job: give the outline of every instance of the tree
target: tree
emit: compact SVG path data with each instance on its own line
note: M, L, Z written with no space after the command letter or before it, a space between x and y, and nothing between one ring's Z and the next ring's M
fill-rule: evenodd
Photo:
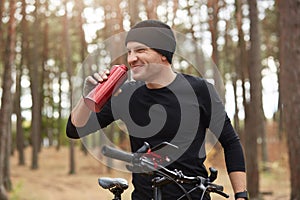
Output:
M234 123L235 129L239 132L241 140L244 145L245 142L244 135L241 128L239 123L238 112L239 112L237 104L238 104L237 99L237 82L238 80L242 81L242 85L244 85L245 75L246 77L245 72L247 68L246 64L247 62L246 43L244 39L244 32L242 28L243 22L242 24L243 19L242 8L242 0L235 0L236 14L236 24L238 31L238 47L236 56L235 71L234 69L233 83L235 98L235 108ZM245 93L245 90L242 91Z
M31 128L32 126L31 132L32 152L32 156L31 169L38 169L39 165L38 164L38 153L39 153L41 138L40 140L41 128L41 101L40 97L41 91L41 70L42 68L40 64L39 47L39 41L40 37L39 33L40 27L40 23L38 13L39 5L41 4L37 0L34 5L35 9L33 14L34 18L33 26L35 30L33 31L32 35L34 39L33 41L32 54L28 57L30 57L29 67L31 87L32 101L32 115Z
M262 87L261 78L260 37L260 33L258 25L258 15L257 4L256 0L248 0L249 8L250 10L249 14L250 20L250 46L248 64L248 68L250 87L250 101L246 105L245 132L246 145L247 175L249 177L247 181L248 189L251 199L255 199L259 198L259 178L257 142L258 135L263 134L264 130L264 116L262 104Z
M130 22L131 26L132 26L137 23L137 22L139 18L139 2L141 1L132 0L128 0L128 8L129 12L128 10L130 17Z
M16 84L15 105L15 111L17 118L16 142L17 149L19 156L19 165L25 165L24 143L24 132L22 126L22 119L20 102L21 96L21 84L22 70L23 68L26 64L26 58L28 54L28 42L27 36L28 32L28 26L26 18L26 1L22 0L22 12L21 10L22 17L20 30L21 34L20 40L21 44L21 60L19 66L17 70L16 80Z
M283 112L284 126L287 138L290 172L291 192L290 199L293 200L300 199L300 167L299 165L300 159L299 155L300 151L300 142L299 138L300 132L300 123L299 125L300 117L300 86L299 82L300 76L300 25L300 6L299 1L289 0L277 1L278 3L280 15L280 85L280 91L283 107Z
M40 18L41 18L43 23L40 23L44 26L40 28L43 36L42 41L41 48L42 46L41 52L42 50L41 57L41 64L42 70L41 75L40 88L42 88L42 92L40 93L41 111L41 118L43 119L48 118L48 114L47 113L45 117L43 116L42 115L42 111L44 107L46 111L48 106L49 107L54 107L53 102L52 103L51 101L52 105L47 105L46 97L50 96L53 96L50 94L52 94L49 88L53 88L51 87L50 86L50 81L48 66L47 62L49 58L49 21L48 17L44 14L42 14ZM48 123L46 121L46 127L43 127L44 124L42 119L41 124L42 130L45 130L47 136L49 141L49 143L50 147L53 143L53 133L56 127L52 126L51 127L53 120L53 115L51 115L51 118ZM48 13L49 12L48 7L48 1L45 1L43 7L44 5L44 13ZM48 128L50 124L51 128Z
M65 13L63 17L63 25L64 23L63 30L63 39L65 48L64 57L64 65L67 71L68 76L68 80L70 87L70 102L71 106L70 107L72 108L72 82L73 71L72 60L71 44L70 39L69 29L70 27L69 22L69 18L68 14L67 5L68 1L66 0L64 2L64 7ZM75 162L75 142L74 140L70 140L69 142L70 146L70 165L69 174L74 174L76 173Z
M148 19L157 19L158 17L157 18L157 14L156 10L157 12L158 1L156 0L147 0L143 3L145 3L145 6Z
M220 10L224 3L223 1L217 0L208 0L207 3L209 18L208 23L211 36L212 54L212 59L216 67L213 67L214 75L215 86L220 95L221 99L225 102L225 95L224 90L222 90L223 85L220 85L224 83L220 83L219 73L221 70L219 66L219 57L218 46L217 42L219 35L217 27L218 21L219 21L218 14Z
M1 18L0 23L0 48L3 44L3 27L2 18L4 7L5 0L0 0L0 20ZM1 48L0 55L1 57L2 55L2 50Z
M3 92L1 101L0 124L0 134L1 132L0 139L0 199L2 200L8 199L6 191L11 189L10 172L10 167L9 160L11 144L11 120L12 108L13 104L12 97L11 88L13 84L12 73L14 65L15 53L16 28L14 14L15 16L16 4L15 0L11 0L9 3L9 18L6 44L5 53L3 80L3 87L2 85Z
M77 11L77 16L76 21L78 21L78 23L76 23L77 27L76 25L77 34L79 37L80 44L79 53L80 51L79 58L79 62L81 62L81 63L85 60L87 48L87 44L85 39L85 35L83 27L85 22L82 16L82 14L84 11L84 0L79 0L73 9ZM87 155L88 152L85 146L84 147L84 142L81 143L81 148L85 155ZM60 130L62 130L66 127L60 125ZM82 74L83 80L86 76L85 73L83 73ZM63 121L62 117L59 121ZM84 70L82 71L84 72ZM60 124L62 124L61 122ZM84 138L83 140L85 140ZM61 117L61 114L60 115Z
M79 38L80 44L80 61L83 62L86 56L87 46L85 39L85 35L83 27L84 23L84 18L83 20L82 14L84 11L84 0L79 0L75 6L74 10L75 9L76 9L78 13L77 12L77 17L76 21L78 21L78 26L76 28L78 32L77 33L80 39Z

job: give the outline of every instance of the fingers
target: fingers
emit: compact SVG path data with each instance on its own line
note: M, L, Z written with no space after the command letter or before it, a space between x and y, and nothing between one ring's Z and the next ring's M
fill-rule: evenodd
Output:
M98 81L94 78L92 77L94 76L89 76L86 78L86 82L89 83L90 83L94 85L98 84Z
M107 80L109 73L110 73L108 69L106 69L106 70L94 73L93 75L87 77L87 81L95 85L104 81Z
M102 82L106 80L107 80L108 76L110 72L110 71L106 69L106 70L101 71L87 77L86 78L84 82L83 92L83 96L87 96L90 92L91 91L94 89L97 84Z
M109 70L107 74L107 71L100 71L102 72L98 72L93 74L93 78L98 82L104 82L102 81L107 80L109 72Z
M93 74L93 78L97 81L100 82L104 82L102 81L107 80L109 73L110 73L108 69L106 69L106 70L98 72Z

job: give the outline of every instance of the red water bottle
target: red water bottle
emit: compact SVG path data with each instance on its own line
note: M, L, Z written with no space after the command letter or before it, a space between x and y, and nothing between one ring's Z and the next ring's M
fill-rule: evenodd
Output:
M116 90L126 81L127 77L127 72L128 68L124 65L120 65L114 65L110 71L110 74L109 74L107 79L97 85L88 95L84 97L84 101L88 108L93 111L96 112L100 112L100 111L104 105Z

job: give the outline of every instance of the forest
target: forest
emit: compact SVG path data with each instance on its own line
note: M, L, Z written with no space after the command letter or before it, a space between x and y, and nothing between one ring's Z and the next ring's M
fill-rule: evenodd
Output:
M251 199L266 199L260 185L265 173L271 174L276 161L272 157L285 160L288 194L283 199L300 200L300 139L300 37L300 2L292 0L108 0L0 0L0 106L0 200L28 198L12 198L12 194L17 186L13 180L12 157L17 158L17 165L30 169L34 174L43 169L44 150L53 147L58 155L67 149L68 170L64 173L78 177L78 168L81 164L77 154L83 153L82 157L92 154L102 139L102 135L75 141L67 138L65 131L67 121L74 104L81 95L84 77L101 68L109 68L115 64L126 64L126 52L123 41L125 34L137 22L147 19L157 19L170 25L175 32L178 46L174 55L174 70L203 77L214 84L224 102L227 113L243 144L247 166L247 186ZM127 132L120 121L104 129L105 136L125 150L129 150ZM286 146L286 151L282 152L281 145ZM281 189L275 184L274 191ZM213 148L219 148L217 143Z

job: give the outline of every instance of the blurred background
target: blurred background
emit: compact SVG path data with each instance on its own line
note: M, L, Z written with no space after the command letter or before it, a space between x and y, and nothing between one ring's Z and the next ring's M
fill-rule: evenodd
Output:
M1 97L0 130L0 199L107 199L111 196L97 186L97 176L124 176L130 181L130 174L116 171L107 167L96 159L94 153L79 141L69 140L65 134L65 127L70 112L77 97L74 92L75 85L78 94L83 79L90 71L82 71L83 65L107 67L116 64L126 63L126 55L113 55L124 46L115 36L126 32L137 22L147 19L158 19L168 24L177 32L186 37L186 41L193 41L180 46L180 50L175 57L174 68L178 71L205 77L213 82L225 104L228 114L243 143L247 163L248 191L253 199L300 199L300 169L299 165L300 135L300 1L289 0L118 0L0 0L0 93ZM232 194L222 156L219 152L220 147L217 143L209 153L208 165L213 165L220 169L221 173L219 180L227 192ZM108 138L125 150L129 150L128 137L120 125L113 124L104 131ZM215 67L207 67L207 56ZM94 52L98 52L90 65L89 60ZM91 146L96 147L100 138L96 138ZM127 192L124 198L129 200L131 192Z

